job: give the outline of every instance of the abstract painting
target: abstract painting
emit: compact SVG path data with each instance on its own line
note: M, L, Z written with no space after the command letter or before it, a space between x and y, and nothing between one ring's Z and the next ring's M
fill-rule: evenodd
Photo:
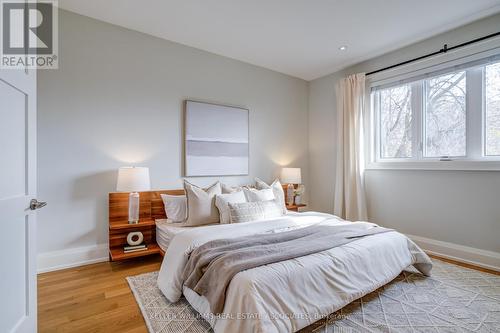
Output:
M206 103L187 100L185 110L185 176L215 176L248 175L249 167L249 110L242 108Z

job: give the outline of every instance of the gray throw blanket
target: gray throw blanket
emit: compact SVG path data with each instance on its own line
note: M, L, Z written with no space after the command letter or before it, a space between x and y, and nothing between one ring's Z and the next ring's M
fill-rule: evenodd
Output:
M209 302L212 313L219 314L223 311L226 291L232 278L239 272L264 265L287 260L331 249L351 242L366 236L388 232L393 230L380 227L366 228L366 224L353 223L352 225L340 226L328 226L316 225L285 232L253 235L235 238L210 241L200 246L192 252L183 272L184 285L201 295L205 296Z

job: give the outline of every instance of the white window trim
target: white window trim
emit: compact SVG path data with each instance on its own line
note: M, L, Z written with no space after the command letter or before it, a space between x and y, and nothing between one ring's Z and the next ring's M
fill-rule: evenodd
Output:
M481 125L485 110L483 104L482 95L483 83L480 89L472 89L473 93L467 93L467 154L466 158L454 158L450 161L442 161L438 158L423 158L423 152L420 146L422 131L422 114L415 112L415 132L418 136L413 138L413 158L403 159L379 159L380 151L379 137L377 122L378 121L371 95L372 88L396 83L414 77L420 76L447 69L452 70L456 67L500 54L500 38L494 38L482 42L417 62L379 73L373 75L367 79L367 93L366 97L367 113L365 120L365 147L367 147L365 154L365 170L447 170L500 171L500 157L476 156L470 153L484 150L484 140L482 126L477 126L478 121ZM467 77L466 84L478 84L477 80L482 80L481 69L475 69ZM483 112L470 112L479 106ZM421 89L417 89L417 93L422 94ZM481 129L481 133L476 132Z
M373 162L368 162L364 170L439 170L462 171L500 171L500 161L496 160L495 161L477 160L462 160L442 161L435 159L427 161L395 161Z

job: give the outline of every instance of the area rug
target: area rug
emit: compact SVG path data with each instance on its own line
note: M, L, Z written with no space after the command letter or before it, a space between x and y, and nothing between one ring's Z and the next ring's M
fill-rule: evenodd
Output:
M321 321L299 331L317 333L380 332L500 332L500 276L482 272L447 263L439 260L433 260L434 264L431 277L424 277L412 268L408 268L389 284L357 300ZM126 278L138 304L150 333L165 333L178 332L191 333L212 332L210 325L200 317L184 298L175 303L169 303L156 286L158 271Z

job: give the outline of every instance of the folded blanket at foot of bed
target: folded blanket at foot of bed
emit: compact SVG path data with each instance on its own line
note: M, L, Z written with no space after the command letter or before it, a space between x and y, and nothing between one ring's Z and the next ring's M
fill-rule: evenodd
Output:
M394 230L375 226L367 229L365 223L352 223L351 225L333 226L315 225L291 231L267 234L259 234L235 238L214 240L206 243L194 250L191 254L183 272L184 285L201 295L205 296L209 302L212 313L218 314L222 312L224 308L226 290L233 277L239 272L261 266L308 255L341 246L362 238L377 234L390 232Z

